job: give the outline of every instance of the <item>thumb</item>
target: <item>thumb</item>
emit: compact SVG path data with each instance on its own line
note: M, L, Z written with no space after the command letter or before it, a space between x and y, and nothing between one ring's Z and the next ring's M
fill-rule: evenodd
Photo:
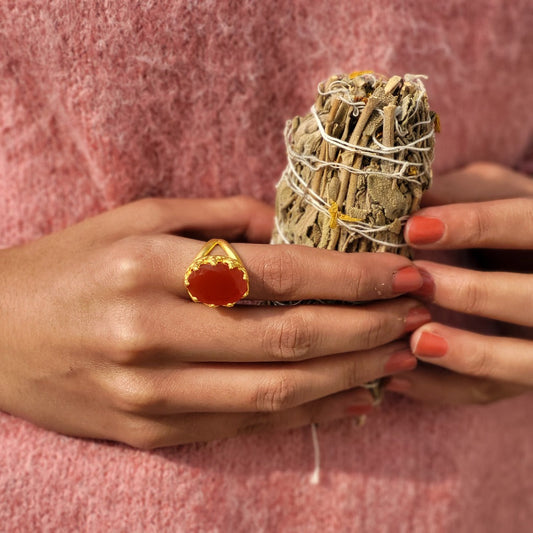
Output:
M429 191L424 194L423 201L424 206L442 205L456 203L476 202L512 198L533 196L533 179L526 175L514 171L499 164L479 162L437 177Z
M106 229L107 238L121 238L126 236L159 233L171 233L199 239L220 238L232 240L263 243L269 241L273 229L274 209L266 204L247 196L235 196L224 198L189 199L165 198L152 198L140 200L115 209L92 219L92 223L100 225ZM113 228L110 235L109 227Z
M202 199L182 200L183 204L179 206L182 212L180 227L166 229L189 237L202 239L219 238L256 243L268 243L271 237L274 221L274 207L247 196L235 196L226 198L214 199ZM178 206L169 206L176 209Z

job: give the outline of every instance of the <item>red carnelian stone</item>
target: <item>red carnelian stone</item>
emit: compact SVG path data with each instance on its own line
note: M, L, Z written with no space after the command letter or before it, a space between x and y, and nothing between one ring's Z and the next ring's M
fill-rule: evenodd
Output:
M225 263L218 263L215 265L206 264L200 266L198 270L191 272L188 278L189 284L188 289L191 295L197 298L202 303L222 306L238 302L246 294L247 288L247 283L242 272L237 268L230 269Z

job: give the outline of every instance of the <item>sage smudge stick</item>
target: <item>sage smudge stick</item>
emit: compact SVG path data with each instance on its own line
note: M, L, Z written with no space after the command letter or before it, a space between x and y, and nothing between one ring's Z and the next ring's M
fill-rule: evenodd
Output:
M348 252L393 252L408 256L410 252L403 238L403 225L408 216L419 209L422 193L430 186L435 132L438 128L438 117L430 108L421 76L410 75L386 77L370 72L358 72L348 75L335 75L319 85L315 103L306 117L296 117L287 123L285 134L288 164L278 185L276 203L276 226L271 243L290 243Z
M285 131L288 164L277 186L275 227L271 242L275 244L298 244L346 252L391 252L410 257L411 253L403 238L403 226L408 217L419 209L423 192L430 186L432 178L431 164L433 159L434 135L439 128L438 115L430 110L422 76L410 75L386 77L367 71L334 76L319 84L315 103L308 114L288 121ZM372 393L377 404L381 399L381 379L365 385ZM277 305L320 302L301 302L271 302Z

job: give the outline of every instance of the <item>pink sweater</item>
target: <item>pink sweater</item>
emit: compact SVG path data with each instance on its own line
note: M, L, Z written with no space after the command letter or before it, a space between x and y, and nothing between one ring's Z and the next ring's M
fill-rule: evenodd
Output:
M243 193L270 201L285 161L282 133L285 120L309 109L318 82L333 73L370 68L383 73L425 73L432 106L439 112L443 126L437 145L436 173L483 158L525 169L532 132L533 44L533 9L530 0L506 0L429 2L424 0L244 1L170 1L11 0L0 3L0 242L4 247L34 239L96 213L144 196L204 196ZM322 478L319 486L308 483L314 462L310 428L143 453L121 445L66 438L0 412L0 531L298 531L453 532L529 531L533 510L533 397L525 396L496 404L451 409L423 407L392 395L362 428L349 420L318 428L322 457Z

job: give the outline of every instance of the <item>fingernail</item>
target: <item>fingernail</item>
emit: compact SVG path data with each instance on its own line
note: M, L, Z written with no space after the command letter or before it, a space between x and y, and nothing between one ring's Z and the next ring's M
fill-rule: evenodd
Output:
M412 266L408 266L399 270L393 274L392 284L392 288L395 293L402 293L414 291L420 288L423 283L422 275L416 267Z
M385 389L394 392L403 393L409 390L412 386L411 382L405 378L393 376L388 382L385 387Z
M407 238L410 243L416 245L422 245L434 243L441 239L444 234L445 226L443 222L437 218L421 216L414 216L409 219L406 228Z
M433 333L423 331L418 339L414 351L417 356L426 357L442 357L448 352L448 342L442 337Z
M418 306L410 310L409 311L405 319L404 332L409 332L413 331L419 327L431 321L431 315L428 309L422 306Z
M424 269L419 267L419 271L421 274L423 281L421 287L416 290L412 292L413 295L428 301L432 301L434 299L435 291L435 283L428 271Z
M402 350L392 354L386 364L384 369L386 374L391 374L403 371L410 370L414 369L417 364L417 360L409 350Z
M359 388L354 391L350 398L348 403L344 408L345 413L349 415L354 415L358 416L360 415L367 414L373 409L373 405L374 399L371 393L367 389L363 388Z

